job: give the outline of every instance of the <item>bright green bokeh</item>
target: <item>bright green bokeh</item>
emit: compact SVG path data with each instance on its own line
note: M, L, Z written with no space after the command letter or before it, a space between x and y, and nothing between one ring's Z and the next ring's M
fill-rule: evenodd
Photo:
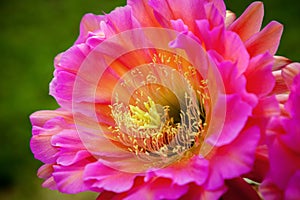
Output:
M57 105L52 97L48 96L48 85L52 77L53 69L53 60L55 55L65 50L71 46L77 37L81 18L84 14L89 12L99 14L103 11L108 12L114 8L125 4L125 0L113 0L109 1L99 0L86 0L82 1L66 0L10 0L0 2L1 17L0 22L1 27L0 36L1 64L0 73L1 77L0 82L0 129L1 133L0 146L0 199L7 200L42 200L70 199L74 200L85 199L95 199L95 194L67 195L41 188L42 181L36 177L36 172L41 163L33 158L29 148L29 142L31 135L31 126L28 118L32 112L44 109L56 109ZM295 0L267 0L265 4L266 15L264 24L273 20L277 20L285 25L285 30L278 54L300 61L300 41L299 37L300 31L300 17L298 13L299 3ZM229 9L240 15L251 1L226 0Z

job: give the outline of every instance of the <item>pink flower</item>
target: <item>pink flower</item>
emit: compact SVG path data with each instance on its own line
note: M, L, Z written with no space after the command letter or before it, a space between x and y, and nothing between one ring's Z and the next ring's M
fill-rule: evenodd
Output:
M278 47L282 31L282 25L273 21L261 30L263 14L263 4L259 2L252 3L237 20L234 14L226 10L224 2L220 0L163 1L151 0L128 0L127 6L116 9L109 14L101 16L88 14L83 17L80 28L80 35L72 47L56 57L54 78L50 86L50 94L54 96L61 108L55 111L40 111L32 114L33 135L31 142L31 148L36 158L45 163L39 170L38 175L45 180L43 186L66 193L76 193L89 190L101 193L98 199L215 199L222 197L229 199L244 195L259 199L255 191L243 178L251 176L261 169L256 162L262 154L256 147L265 140L265 129L271 117L279 113L279 109L275 96L271 93L276 82L271 70L275 62L274 55ZM235 193L233 189L238 189L241 193Z
M282 104L282 112L281 116L275 117L271 120L268 129L268 140L270 163L270 170L261 187L261 191L266 199L300 199L300 131L299 127L300 119L299 101L300 102L300 63L293 63L285 66L280 74L278 74L278 80L281 80L281 87L277 87L276 92L280 92L277 96ZM282 93L285 89L291 93Z

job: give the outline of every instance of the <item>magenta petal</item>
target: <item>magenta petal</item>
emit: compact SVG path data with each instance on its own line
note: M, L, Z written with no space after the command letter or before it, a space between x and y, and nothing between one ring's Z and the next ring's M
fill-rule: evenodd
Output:
M240 96L236 94L231 94L233 95L227 95L223 97L227 99L225 99L221 100L222 98L220 97L220 102L219 100L215 108L212 108L217 112L225 112L225 121L223 125L221 132L217 132L212 134L207 140L210 144L218 146L228 144L236 138L245 124L252 111L252 108L247 103L243 102ZM218 114L217 113L214 117L218 116ZM214 120L218 120L216 117ZM224 106L226 106L225 110Z
M83 181L83 175L85 166L90 163L90 160L86 159L84 159L72 165L68 166L64 166L54 165L54 170L53 175L54 179L57 184L57 187L60 192L72 194L82 192L88 190L88 188Z
M277 200L281 200L284 199L284 195L283 191L278 188L272 181L270 176L267 176L262 183L259 188L259 191L265 199Z
M291 178L287 186L287 188L285 192L285 199L289 199L294 200L300 199L300 170L298 170Z
M173 182L175 184L180 185L184 185L188 183L193 182L197 184L197 185L201 185L205 182L208 175L208 161L198 156L194 156L188 163L184 164L180 164L179 166L169 167L156 170L153 171L157 176L166 178L170 178Z
M237 138L233 142L228 145L223 146L218 148L214 154L210 161L211 171L211 176L208 180L207 187L214 189L214 186L219 186L220 184L219 182L225 179L229 179L237 177L250 171L253 165L255 157L255 150L257 146L258 142L260 138L260 133L258 127L252 127L241 132ZM247 144L247 148L245 148L245 144Z
M138 174L128 173L116 170L106 166L100 162L94 162L96 163L89 164L86 168L84 174L84 180L87 185L93 190L98 191L102 189L114 192L119 193L127 191L133 186L135 178L139 175Z
M269 147L270 151L270 170L271 176L276 185L278 185L279 188L284 189L286 185L287 185L289 180L296 171L300 169L300 162L299 155L292 151L279 141L279 140L275 139L275 140L271 146ZM277 172L282 172L280 173Z
M137 190L135 190L124 199L129 200L134 200L141 199L150 200L171 199L177 199L187 192L188 188L188 185L179 186L175 184L172 183L172 180L168 179L160 178L156 178L148 182L143 185Z
M291 86L291 93L287 102L285 105L286 110L292 115L290 116L298 120L299 123L300 119L300 108L299 104L300 100L300 72L294 79L293 83Z
M197 20L196 23L198 28L199 34L197 35L200 39L204 46L206 50L212 50L216 51L220 55L221 55L224 61L230 61L236 64L238 69L239 75L243 73L246 70L249 63L249 55L243 43L240 38L236 33L232 32L226 30L224 26L220 26L216 27L211 30L208 20Z
M299 124L300 120L294 119L289 119L287 120L283 120L283 126L285 130L286 133L279 136L281 141L293 151L299 154L300 155L300 134L300 128Z
M76 40L75 44L84 43L86 40L90 32L95 32L100 31L100 21L104 20L104 16L102 16L91 14L86 14L82 19L80 25L80 34L77 40Z
M202 187L198 186L194 184L191 184L190 183L188 192L183 196L179 199L182 200L197 200L201 199L208 200L217 200L225 193L227 189L224 185L216 189L212 190L207 190Z

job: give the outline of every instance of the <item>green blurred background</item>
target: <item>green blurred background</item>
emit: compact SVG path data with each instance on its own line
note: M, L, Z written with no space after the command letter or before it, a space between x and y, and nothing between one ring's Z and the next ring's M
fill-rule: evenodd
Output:
M7 1L1 1L0 36L1 65L0 70L0 132L0 200L42 200L70 199L74 200L87 199L95 199L96 194L88 193L76 195L65 195L58 192L45 189L40 186L42 182L36 176L36 172L41 163L35 160L30 152L29 143L31 135L31 126L28 118L32 112L44 109L56 109L57 105L52 97L48 96L48 85L52 77L53 69L53 60L55 55L69 48L77 37L81 18L84 14L89 12L99 14L103 12L108 12L117 6L125 5L125 0L113 0L109 1L93 0L25 0L11 0ZM286 56L300 62L300 16L299 12L300 1L294 0L265 0L265 24L272 20L277 20L286 26L278 54ZM227 7L239 15L253 1L245 1L227 0Z

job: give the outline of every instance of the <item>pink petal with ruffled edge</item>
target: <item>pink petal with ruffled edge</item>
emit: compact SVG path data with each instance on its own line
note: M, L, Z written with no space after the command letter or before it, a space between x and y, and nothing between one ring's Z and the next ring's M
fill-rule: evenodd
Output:
M197 20L196 22L198 27L199 35L198 35L206 50L213 50L219 54L224 60L231 61L232 63L236 63L238 70L239 74L242 74L246 70L249 63L249 55L243 43L237 34L233 32L226 31L225 26L220 26L210 30L209 23L207 20Z
M132 10L130 6L124 6L126 7L121 7L117 8L110 13L106 15L105 16L105 22L101 23L101 28L107 38L108 38L118 33L119 33L136 28L139 28L140 26L139 22L136 20L132 14Z
M57 185L58 190L65 193L72 194L78 193L80 192L87 191L89 188L84 184L83 179L83 174L85 166L91 162L90 160L83 158L84 159L79 159L77 162L72 165L68 166L64 166L54 165L54 168L53 177Z
M120 193L128 191L133 186L135 178L139 175L138 174L128 173L121 171L116 170L111 168L104 165L100 162L96 162L88 165L85 170L84 175L84 180L87 185L94 191L100 191L105 190Z
M138 187L138 190L133 190L132 193L129 193L124 200L135 200L140 199L149 200L170 199L177 199L187 192L188 188L188 185L179 186L175 184L172 183L172 180L163 178L154 178L154 179L147 182L140 187Z
M197 184L197 185L201 185L205 182L207 177L208 177L208 161L203 158L199 156L193 156L195 157L191 158L188 162L180 163L176 165L160 169L154 169L151 173L147 175L155 178L154 174L159 177L161 177L168 178L172 180L174 184L180 185L184 185L188 183L193 182ZM150 178L146 176L146 180ZM150 174L153 173L153 175Z
M100 26L100 21L104 20L104 16L91 14L87 14L85 15L84 15L80 23L80 33L78 38L75 43L75 44L84 43L87 39L90 34L93 33L99 37L102 38L104 37L104 33L101 31Z
M229 144L240 134L240 132L246 123L249 116L250 116L252 109L247 103L243 102L241 96L236 94L231 94L229 95L224 95L223 98L220 96L217 103L213 109L212 113L214 117L214 120L219 120L217 116L218 116L217 112L224 111L224 102L226 106L225 111L225 122L220 127L222 129L214 133L207 138L207 142L214 146L220 146L224 145ZM217 122L211 122L214 124Z
M40 160L45 163L54 163L58 156L58 150L52 146L51 141L52 137L60 132L65 128L69 126L64 119L63 116L69 114L61 111L40 111L35 113L30 116L31 122L33 126L32 130L33 132L33 136L31 139L30 144L31 150L35 156L36 159Z
M241 132L237 138L231 143L218 148L212 152L212 155L208 155L210 164L210 174L208 180L206 184L207 189L214 189L218 187L222 186L225 179L229 179L237 177L250 171L253 165L255 157L255 150L260 138L260 133L258 127L252 127ZM247 144L247 148L245 148L245 144Z

